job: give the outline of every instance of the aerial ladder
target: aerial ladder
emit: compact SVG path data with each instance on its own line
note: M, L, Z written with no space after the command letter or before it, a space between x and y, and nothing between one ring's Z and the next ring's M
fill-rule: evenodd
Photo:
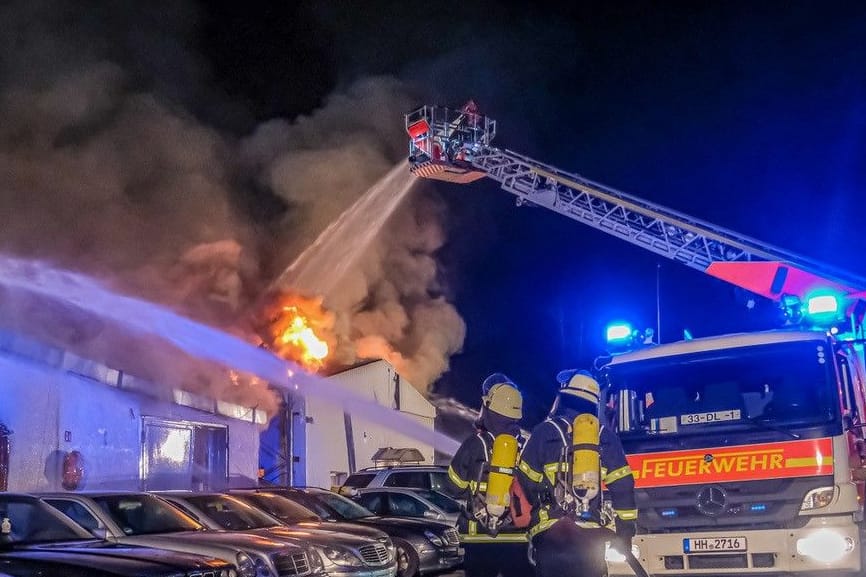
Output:
M496 134L496 121L479 113L476 104L471 101L459 109L436 106L424 106L404 116L409 140L410 171L420 177L457 183L468 183L487 177L500 183L502 189L515 195L517 204L544 207L611 235L776 302L795 324L806 311L810 297L816 294L832 295L840 317L851 323L855 337L863 339L863 319L866 312L866 278L787 251L645 200L511 151L490 145Z

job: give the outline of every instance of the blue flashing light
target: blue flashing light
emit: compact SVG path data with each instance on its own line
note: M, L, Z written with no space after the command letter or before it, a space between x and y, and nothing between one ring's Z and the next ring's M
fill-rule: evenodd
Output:
M807 311L809 315L829 315L837 313L839 309L839 302L835 295L823 294L825 295L816 295L807 299Z
M627 323L612 323L606 327L606 340L609 342L623 342L632 338L633 332L631 325Z
M749 506L749 510L752 512L765 512L768 508L766 504L760 503L754 503Z
M670 509L664 509L660 511L660 515L663 517L668 518L672 518L677 517L678 513L677 509L672 508Z

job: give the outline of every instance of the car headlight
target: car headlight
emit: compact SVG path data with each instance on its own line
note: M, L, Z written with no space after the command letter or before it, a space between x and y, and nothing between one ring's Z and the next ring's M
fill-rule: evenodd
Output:
M605 551L605 561L609 563L626 563L627 561L626 557L622 552L618 550L607 541ZM640 548L636 545L631 545L631 554L636 558L640 558Z
M237 571L233 568L227 568L229 569L224 569L220 570L219 577L238 577Z
M345 549L332 547L322 547L321 551L329 561L339 566L356 567L362 565L361 560L351 552Z
M445 545L445 543L442 537L433 532L429 530L425 530L424 534L427 539L437 547L441 547Z
M836 490L835 486L831 486L827 487L823 487L809 491L804 498L801 507L801 511L805 511L817 509L825 507L831 504L834 499L836 494Z
M257 572L255 564L249 555L243 552L238 553L236 558L238 570L238 577L257 577Z
M823 528L797 540L796 548L799 555L808 557L820 563L831 564L838 561L847 554L853 551L855 547L854 539L827 528Z
M324 567L323 558L324 553L315 547L311 547L306 551L310 562L311 573L316 574L322 572Z

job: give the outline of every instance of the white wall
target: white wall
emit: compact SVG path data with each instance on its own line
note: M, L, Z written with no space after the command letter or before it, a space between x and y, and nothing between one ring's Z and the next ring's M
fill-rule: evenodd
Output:
M61 490L58 474L63 452L79 450L84 458L86 475L85 480L88 486L121 486L134 479L136 484L139 475L140 433L139 404L134 396L94 381L10 357L0 355L0 386L3 392L0 404L0 420L13 430L9 477L9 491Z
M9 479L9 491L32 491L61 490L59 472L63 454L76 449L82 453L86 470L84 488L111 488L140 489L141 428L143 416L225 425L229 427L229 476L244 477L246 484L256 479L258 467L258 426L253 423L232 419L115 388L102 382L0 352L0 421L12 430Z
M306 478L304 482L307 485L327 488L331 486L331 471L348 472L348 454L345 433L343 408L314 398L308 398L305 402L305 415L307 419L304 436L307 444L297 452L301 456Z
M305 460L306 485L326 487L331 486L331 472L349 472L349 467L343 407L311 397L305 401L305 415L309 422L305 426L306 446L295 451ZM354 414L351 419L355 453L355 470L373 465L372 457L377 450L386 447L419 449L429 464L433 464L434 452L432 445L423 444L399 432L399 428L390 423L373 421ZM385 361L376 361L343 372L331 377L333 381L350 390L383 406L396 409L395 399L396 373L393 367ZM399 411L433 430L436 410L406 379L400 378Z

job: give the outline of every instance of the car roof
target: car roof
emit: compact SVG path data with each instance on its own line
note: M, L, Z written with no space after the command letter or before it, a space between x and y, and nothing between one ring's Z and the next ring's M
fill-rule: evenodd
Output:
M360 493L381 491L379 492L395 492L416 494L420 491L429 492L436 492L432 489L424 488L400 487L367 487L355 489Z
M437 472L442 471L447 471L447 467L436 465L413 465L394 465L384 466L368 467L360 469L354 473L366 473L384 471L404 470Z
M154 492L157 496L174 497L180 498L187 497L197 497L202 496L206 497L221 496L230 496L228 494L214 491L206 492L182 491L161 491L159 492Z
M65 492L50 492L38 493L38 497L43 498L70 498L83 497L88 498L126 496L138 496L149 495L158 496L158 494L142 491L104 491L91 490L87 491Z
M0 492L0 498L9 500L28 501L35 501L39 500L40 496L32 494L26 493Z

